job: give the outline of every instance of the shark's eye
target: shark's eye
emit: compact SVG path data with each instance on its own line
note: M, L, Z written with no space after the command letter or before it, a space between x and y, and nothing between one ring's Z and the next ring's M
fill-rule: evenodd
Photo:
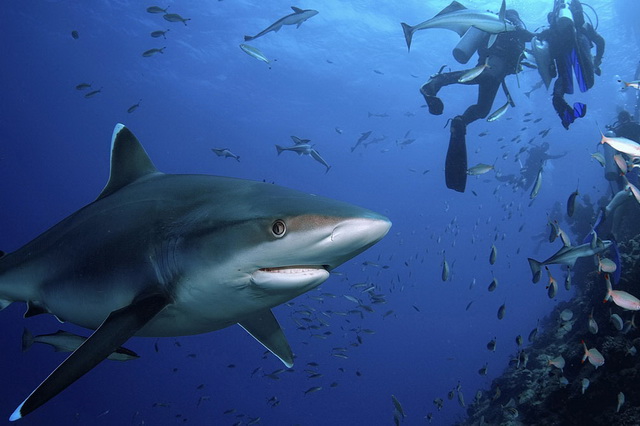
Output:
M276 238L280 238L284 236L286 232L286 225L284 221L280 219L279 219L275 221L274 222L271 229L272 233Z

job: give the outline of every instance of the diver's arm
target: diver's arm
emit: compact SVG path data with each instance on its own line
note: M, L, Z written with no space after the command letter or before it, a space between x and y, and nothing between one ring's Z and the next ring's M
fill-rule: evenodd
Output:
M529 42L531 41L533 37L537 35L536 33L533 33L523 28L518 28L516 31L517 37L523 42Z
M603 37L597 33L595 29L589 24L587 27L587 35L590 40L596 45L596 54L594 58L594 68L596 68L598 72L597 73L599 76L599 68L601 63L605 48L605 41Z
M562 158L568 154L569 153L565 151L563 154L553 155L551 155L545 154L545 160L556 159Z

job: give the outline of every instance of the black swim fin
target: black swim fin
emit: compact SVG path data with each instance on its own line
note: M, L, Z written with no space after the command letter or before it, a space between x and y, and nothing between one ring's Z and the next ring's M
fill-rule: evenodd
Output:
M446 186L450 189L460 192L464 192L466 187L467 173L466 131L466 126L461 116L457 116L451 122L451 133L449 145L446 157L445 168L445 174Z

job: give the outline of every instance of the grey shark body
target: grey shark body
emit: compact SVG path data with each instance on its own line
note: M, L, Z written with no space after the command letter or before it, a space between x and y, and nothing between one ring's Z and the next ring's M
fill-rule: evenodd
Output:
M309 140L304 140L291 136L294 141L295 145L290 147L283 147L279 145L275 145L279 156L283 151L289 151L297 153L299 155L306 155L310 156L315 160L321 164L326 167L325 173L328 172L331 167L323 158L313 147L313 145L309 144Z
M18 300L27 302L31 313L50 313L58 318L96 331L53 372L16 410L10 419L16 420L34 410L64 389L112 353L132 336L178 336L210 332L238 323L288 366L293 364L293 355L284 335L270 309L318 286L328 278L330 271L377 242L388 232L391 223L383 216L355 206L269 184L230 178L199 175L168 175L157 170L134 135L122 125L117 125L112 138L110 179L99 197L18 250L0 258L0 308Z
M295 7L290 8L295 12L285 16L279 19L268 27L254 36L244 36L244 41L250 41L262 36L272 31L276 32L280 30L283 25L295 25L298 29L303 22L319 13L318 11L309 9L310 10L305 10Z
M539 281L541 273L541 268L543 265L554 264L561 264L573 268L578 258L593 256L602 252L609 248L613 243L609 240L601 240L595 236L591 242L583 244L577 246L565 245L556 253L546 260L541 262L531 258L527 258L532 272L532 279L534 283Z
M405 23L401 23L409 51L413 35L417 31L432 28L440 28L452 30L462 37L471 26L491 34L489 41L489 47L493 44L498 33L509 31L514 31L516 27L504 19L505 12L506 8L505 1L503 0L501 9L498 15L485 11L468 9L458 2L454 1L432 18L414 26L411 26Z

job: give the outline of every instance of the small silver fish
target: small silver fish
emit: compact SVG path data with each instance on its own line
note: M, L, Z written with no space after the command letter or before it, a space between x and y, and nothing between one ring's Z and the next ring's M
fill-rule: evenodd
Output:
M508 100L507 102L487 117L487 122L492 122L498 119L504 115L508 109L509 105L510 107L510 103Z
M90 98L98 94L99 93L101 93L102 88L100 88L100 89L89 92L84 95L85 98Z
M152 6L150 7L149 7L145 10L149 13L155 14L162 13L167 13L167 9L170 7L163 9L157 6Z
M539 170L530 195L530 199L534 199L538 194L541 187L542 181L542 174L543 170L542 165Z
M156 54L157 53L161 53L162 55L165 48L166 50L166 47L162 47L164 48L156 48L150 49L142 53L142 56L145 57L150 57Z
M241 44L238 46L242 49L241 50L248 54L250 56L254 58L264 62L268 64L270 64L270 62L262 52L258 49L252 46L245 44Z
M159 30L151 32L150 35L151 37L156 38L163 37L165 40L166 38L166 33L171 30L168 29L166 30Z
M487 57L484 64L475 67L469 70L462 75L458 80L459 83L466 83L471 81L477 77L487 68L489 68L488 62L490 57Z
M184 18L178 14L174 13L170 13L172 14L164 14L163 17L166 21L171 22L182 22L185 26L187 25L187 21L191 20L191 18Z
M482 163L480 163L468 169L467 172L468 175L481 175L486 173L492 170L494 170L494 166Z
M130 113L134 112L140 105L142 99L140 99L137 103L131 106L127 109L127 112Z

